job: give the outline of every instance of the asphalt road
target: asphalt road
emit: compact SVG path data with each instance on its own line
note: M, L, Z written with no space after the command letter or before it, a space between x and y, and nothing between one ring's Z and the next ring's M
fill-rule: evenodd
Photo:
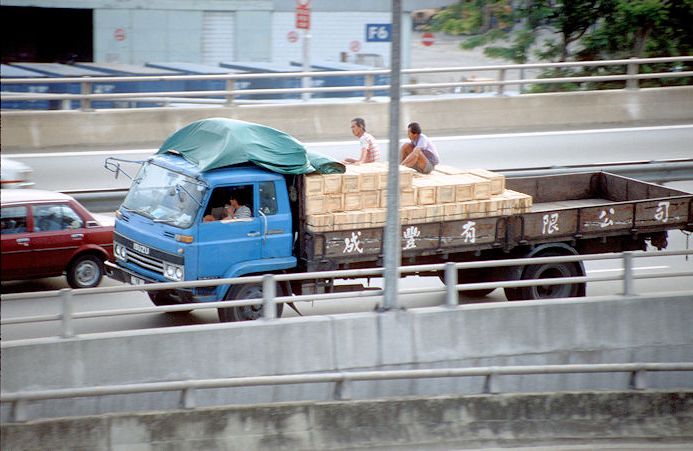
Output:
M463 168L505 169L633 161L649 161L692 157L693 124L667 126L538 132L448 136L436 136L430 137L438 148L443 163ZM110 156L135 160L146 159L157 150L151 149L109 150L83 149L66 152L39 152L3 155L26 163L34 169L34 180L38 189L58 190L125 188L129 187L129 180L122 176L117 180L104 167L104 160ZM342 141L305 143L308 149L341 159L358 156L359 152L357 139ZM382 156L386 158L388 151L388 141L384 139L387 132L372 131L379 140ZM137 167L132 165L130 173L134 174ZM349 129L345 123L345 133Z

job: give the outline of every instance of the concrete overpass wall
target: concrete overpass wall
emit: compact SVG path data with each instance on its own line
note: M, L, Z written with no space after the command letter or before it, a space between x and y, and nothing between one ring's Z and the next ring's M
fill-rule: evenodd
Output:
M385 102L350 101L337 103L284 104L276 105L242 105L229 108L173 108L82 111L45 111L41 112L3 111L1 133L3 151L53 147L88 146L92 147L105 146L112 148L126 146L157 145L177 129L193 121L210 117L226 117L261 123L287 132L304 141L351 139L349 121L354 117L365 117L369 130L378 138L388 137L389 105ZM408 98L403 102L401 112L402 129L409 121L419 121L428 135L491 132L498 130L525 130L553 128L593 127L639 123L693 121L693 86L680 87L545 94L529 94L518 96L445 98L428 100Z
M64 339L38 339L1 343L2 392L11 392L162 381L361 370L551 364L693 361L692 294L652 297L617 297L548 301L532 301L426 308L386 313L367 313L283 319L250 323L232 323L164 328L146 331L107 333ZM28 418L99 414L104 412L167 409L178 407L181 393L172 392L36 402L28 403ZM327 383L197 391L196 400L198 406L298 401L332 401L335 385ZM483 378L464 378L359 382L351 385L352 400L399 396L432 396L454 394L476 394L482 392ZM603 389L622 390L628 386L628 373L505 377L498 378L500 392L540 392L573 389ZM654 388L693 388L693 379L689 373L648 373L648 385ZM9 419L9 405L2 403L2 421Z
M3 424L0 428L2 450L63 450L86 449L94 451L169 450L273 450L380 449L434 450L491 447L545 446L549 449L562 449L559 445L582 445L580 449L601 449L619 444L618 449L626 449L628 443L639 449L688 449L693 442L693 391L640 393L622 392L463 396L426 398L409 398L380 401L304 403L132 414L108 415L85 418L66 418L18 424Z

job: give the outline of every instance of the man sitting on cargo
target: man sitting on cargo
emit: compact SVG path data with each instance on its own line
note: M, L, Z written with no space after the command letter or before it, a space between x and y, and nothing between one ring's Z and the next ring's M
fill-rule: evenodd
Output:
M377 161L380 159L380 154L378 145L374 137L369 133L366 130L365 120L361 118L354 118L351 122L351 130L353 135L359 138L361 149L360 157L358 160L351 158L344 159L343 164L357 164L369 163Z
M432 142L422 132L420 125L416 121L409 124L407 129L410 142L402 145L400 152L400 164L404 166L412 168L424 174L430 173L439 162L439 156L437 151Z

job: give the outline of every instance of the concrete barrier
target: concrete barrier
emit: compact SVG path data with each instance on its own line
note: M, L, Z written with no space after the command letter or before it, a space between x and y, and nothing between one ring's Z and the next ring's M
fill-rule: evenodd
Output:
M389 449L449 449L493 447L552 446L556 449L561 445L606 446L615 444L670 449L687 449L693 442L693 391L644 393L620 392L463 396L395 399L374 401L302 403L246 407L230 407L181 411L110 415L37 421L24 424L3 424L0 428L2 450L51 450L86 449L94 451L122 451L159 449L187 451L193 449L264 450Z
M655 297L617 297L548 301L532 301L425 308L384 313L366 313L284 319L249 323L230 323L188 326L142 331L96 334L68 339L36 339L1 343L2 392L12 392L149 382L376 369L395 369L591 363L693 362L692 295L674 294ZM99 414L107 412L177 408L182 395L176 392L29 402L26 410L28 418ZM334 383L203 390L196 394L197 406L298 401L328 401L334 399ZM362 382L351 384L352 399L421 395L477 394L483 391L483 377ZM501 393L553 391L571 389L625 389L629 384L629 373L615 374L571 374L499 378L497 386ZM693 380L688 373L649 373L648 388L693 388ZM10 418L10 405L2 403L1 420Z
M322 103L263 105L243 105L226 108L171 108L83 111L3 111L1 134L3 150L24 150L57 147L111 147L157 145L177 129L193 121L210 117L225 117L261 123L287 132L304 141L316 141L352 138L348 122L355 117L365 117L369 129L378 137L387 138L389 122L389 105L385 102L346 101L338 103ZM408 122L419 121L429 135L489 132L500 130L530 130L541 128L597 127L635 123L677 122L693 120L693 86L678 87L540 94L500 97L467 97L432 99L406 98L401 107L402 130Z

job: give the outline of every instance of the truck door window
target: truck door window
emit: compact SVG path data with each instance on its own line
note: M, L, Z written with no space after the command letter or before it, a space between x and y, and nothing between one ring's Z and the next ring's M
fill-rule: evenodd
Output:
M274 182L263 182L259 184L260 202L260 211L266 215L273 215L277 213L277 203L275 186Z
M255 217L255 212L253 198L253 185L239 185L237 186L219 187L214 189L211 195L203 216L203 222L226 220L245 219Z

